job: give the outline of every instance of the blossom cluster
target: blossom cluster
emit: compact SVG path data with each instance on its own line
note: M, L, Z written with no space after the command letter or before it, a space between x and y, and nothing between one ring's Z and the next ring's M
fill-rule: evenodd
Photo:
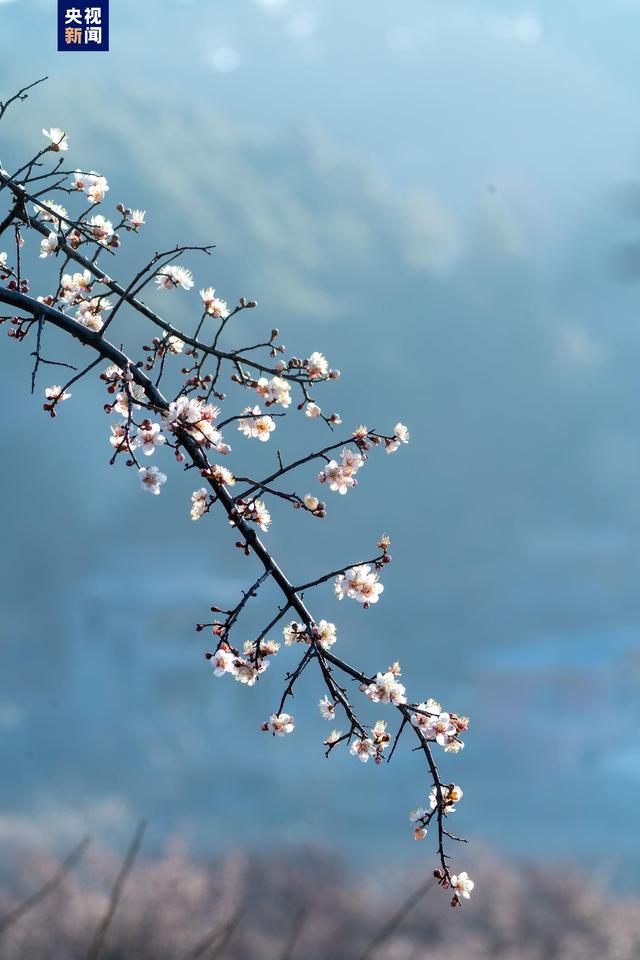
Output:
M384 590L384 586L379 581L379 573L368 564L361 564L348 569L337 576L334 585L335 592L339 599L346 597L353 599L362 604L366 608L378 602L380 596Z

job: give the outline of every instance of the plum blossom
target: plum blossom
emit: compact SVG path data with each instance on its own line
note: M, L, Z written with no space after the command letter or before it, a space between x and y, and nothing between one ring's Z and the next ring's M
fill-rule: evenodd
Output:
M319 483L328 483L331 490L344 496L349 488L357 485L355 475L364 463L364 457L360 453L345 447L340 454L340 463L334 460L330 461L318 475Z
M206 404L201 400L181 395L177 400L170 403L169 408L163 415L163 421L165 428L175 432L182 429L200 444L216 446L221 440L221 433L213 426L213 422L219 415L220 411L218 407L210 404Z
M441 785L442 800L444 813L450 813L455 812L457 803L463 798L463 790L457 785L452 784L450 785ZM438 807L438 794L437 787L434 785L430 792L429 799L431 809L434 810Z
M306 365L308 375L310 379L318 379L326 377L329 372L329 365L322 353L316 351L312 353Z
M229 486L235 485L236 479L232 472L227 468L221 465L213 465L210 470L211 477L219 483Z
M397 681L395 674L390 671L386 673L378 673L375 681L366 687L365 694L372 702L381 703L392 703L397 705L406 703L405 686Z
M134 447L141 448L144 455L149 456L155 452L155 447L166 443L166 438L162 433L159 423L151 423L148 419L142 423L133 442Z
M307 403L305 410L305 415L309 418L313 419L318 418L321 414L321 409L319 405L314 402Z
M469 877L467 872L464 871L459 874L451 877L451 887L458 899L461 897L465 899L470 899L470 895L476 884Z
M160 495L160 487L167 481L167 476L159 471L158 467L154 466L150 468L139 468L139 478L142 489L152 494L156 495Z
M195 521L202 517L206 510L208 498L208 491L203 487L193 492L191 496L191 519Z
M72 274L63 274L60 284L61 288L61 298L65 303L73 305L83 299L83 295L91 289L92 279L90 272L86 270Z
M336 627L334 623L321 619L317 625L316 630L316 636L322 648L328 650L335 644L337 638L336 633Z
M234 663L234 676L236 680L242 684L250 687L254 686L259 677L269 666L269 660L260 660L256 663L251 663L241 658L235 658Z
M282 737L293 732L295 725L293 717L287 713L271 714L265 728L274 735Z
M145 224L145 220L146 212L139 209L133 209L127 218L127 225L135 230L139 230L140 227Z
M413 831L414 839L418 841L424 839L427 835L427 826L429 814L427 812L424 807L420 807L409 813L409 822L416 824Z
M310 494L305 495L303 502L306 508L313 512L317 510L319 506L319 500L314 496Z
M394 429L394 435L392 440L385 443L385 448L387 453L390 454L397 451L401 444L408 444L410 439L410 434L408 428L401 423L397 423Z
M76 319L87 328L98 332L103 327L103 321L100 315L105 311L111 309L111 305L110 301L101 296L86 300L82 300L78 305L76 313Z
M327 720L331 720L335 719L335 711L336 705L325 695L319 702L319 709L322 717Z
M69 146L67 137L64 131L56 127L52 127L48 130L43 128L42 132L45 137L51 141L51 144L48 149L53 152L67 151Z
M264 399L267 406L276 403L287 409L291 403L291 399L290 386L288 382L280 377L275 377L269 379L262 377L258 380L255 388L258 394Z
M350 754L358 758L361 762L366 763L371 756L376 756L377 751L372 739L363 737L354 739L350 747Z
M99 174L95 170L88 173L84 173L77 169L73 175L72 189L85 192L90 202L94 204L101 203L109 189L107 178Z
M377 603L380 595L384 591L384 586L378 582L378 573L372 570L369 564L362 564L349 569L344 573L337 576L334 585L335 594L342 600L345 596L358 601L366 607L373 603Z
M92 236L100 243L105 244L110 240L114 233L113 223L101 214L96 214L88 222Z
M55 253L58 248L59 242L59 236L54 232L50 232L48 237L43 238L40 242L40 251L39 258L45 258Z
M215 296L215 288L211 287L200 290L200 296L202 300L204 310L210 315L218 319L226 319L229 315L229 310L227 302Z
M209 658L214 669L214 676L218 677L222 676L226 673L235 674L236 670L234 656L228 648L222 646Z
M129 449L128 436L127 430L125 424L117 424L110 427L112 436L109 439L109 441L116 451L121 451L125 449Z
M336 744L340 740L342 736L342 731L334 728L324 742L328 746L332 746Z
M286 645L290 646L301 640L308 640L308 637L306 633L306 628L303 624L293 621L283 628L283 637Z
M431 717L428 715L439 715L442 711L441 704L430 697L426 702L417 703L416 707L418 712L412 714L410 719L413 726L419 729L422 734L426 736L425 731L430 722Z
M270 416L262 414L259 405L252 408L248 407L244 409L238 423L238 430L242 432L246 438L257 438L261 441L265 442L269 440L271 434L275 429L275 423Z
M174 355L180 354L184 348L184 342L176 336L169 336L164 343L165 350Z
M159 289L165 289L169 290L178 287L188 290L194 286L194 282L191 270L185 267L177 265L167 265L156 273L155 281Z
M65 207L51 200L46 200L41 204L34 204L34 214L40 217L43 221L52 223L56 230L60 228L60 218L64 219L68 218L68 212Z
M435 716L430 717L428 724L424 727L423 734L427 739L434 740L441 746L446 746L457 734L457 729L449 714L445 712Z
M52 401L58 403L66 400L70 398L72 394L68 392L64 392L61 386L57 385L52 385L52 386L45 388L45 396L48 401Z
M8 255L4 250L0 254L0 271L6 270L6 267Z
M265 532L267 532L271 523L271 515L263 500L259 499L255 499L247 503L238 502L237 507L238 512L243 519L251 521L255 523Z
M128 389L132 403L132 407L135 411L140 409L140 402L145 400L146 395L143 387L135 383L128 383ZM128 417L129 413L129 397L125 391L118 394L113 409L123 417Z

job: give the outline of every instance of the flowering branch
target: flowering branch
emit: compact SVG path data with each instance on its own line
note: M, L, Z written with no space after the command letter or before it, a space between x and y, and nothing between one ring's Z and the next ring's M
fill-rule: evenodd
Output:
M342 422L338 413L324 414L310 391L340 377L320 352L287 359L276 328L247 347L223 349L220 344L236 314L257 308L257 302L241 297L233 309L210 287L202 288L193 330L175 328L139 298L153 281L158 291L192 290L194 281L191 269L175 261L190 254L211 255L212 246L179 246L155 254L125 285L113 280L98 264L104 253L115 254L126 235L139 233L147 214L117 203L118 223L92 211L103 202L110 189L107 179L94 171L68 174L61 156L69 148L67 133L55 127L43 132L49 143L12 176L0 168L0 192L6 188L9 210L0 223L0 236L14 226L14 253L0 252L0 302L12 311L0 318L16 343L35 335L33 390L42 365L72 366L44 356L46 329L56 327L94 352L94 358L63 385L46 386L44 408L54 418L75 387L105 361L109 364L99 375L107 390L106 414L116 417L110 426L111 462L122 461L137 472L142 489L157 496L168 478L157 466L142 465L164 447L185 470L196 470L204 483L191 496L191 518L200 521L218 503L237 536L236 547L259 562L260 572L230 611L212 605L213 622L197 624L198 631L209 630L216 644L206 655L217 677L228 675L246 686L254 686L281 648L271 633L288 613L296 617L281 630L285 646L302 646L298 664L286 671L280 704L261 729L280 737L295 730L294 717L284 711L302 673L314 664L324 691L318 707L327 721L344 715L347 731L333 730L324 741L327 757L340 743L348 743L351 754L362 762L390 760L405 735L414 735L430 776L429 810L421 806L410 815L416 840L424 839L433 820L437 826L438 884L452 892L452 906L468 898L474 885L465 872L452 874L445 839L457 840L445 826L463 795L460 787L442 782L434 757L434 747L452 753L460 752L469 719L444 710L435 700L408 702L398 662L371 676L335 655L336 624L313 617L304 599L305 592L332 582L338 598L356 600L365 610L379 602L384 590L380 574L391 561L388 536L381 537L374 559L337 567L296 587L256 531L267 533L271 524L270 498L291 503L292 507L323 520L329 508L312 492L303 496L280 489L277 482L299 467L321 460L318 483L343 496L357 486L357 476L375 447L392 454L409 441L409 430L400 422L387 434L360 425L341 442L332 442L285 465L278 451L278 468L265 477L235 476L230 468L214 461L232 455L226 427L248 440L268 444L280 418L289 415L292 388L299 391L303 420L322 420L330 430ZM239 646L234 639L245 608L268 580L276 583L282 601L257 638ZM116 318L127 308L140 315L158 331L137 359L105 336ZM34 298L21 262L25 236L39 239L39 258L59 264L50 292ZM236 388L250 392L251 400L241 411L220 419L221 408L209 402L228 400L218 387L225 372ZM392 741L385 720L368 723L353 699L358 694L375 705L389 705L400 723ZM90 205L75 217L52 196L83 195ZM179 372L175 370L176 356L188 358ZM0 107L0 116L24 91ZM237 482L244 486L238 495L231 492ZM48 160L54 162L50 172L42 172ZM72 274L72 263L82 269Z

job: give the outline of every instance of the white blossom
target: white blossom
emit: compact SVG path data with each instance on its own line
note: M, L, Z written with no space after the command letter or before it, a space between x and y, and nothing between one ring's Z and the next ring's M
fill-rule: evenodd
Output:
M77 169L74 174L74 179L71 187L77 191L84 191L91 203L96 204L102 202L106 193L110 190L106 177L102 176L94 171L86 174Z
M110 240L114 232L113 223L102 215L98 214L92 217L88 223L92 236L100 243L105 244Z
M208 498L208 491L203 487L193 492L191 496L191 519L195 521L201 518L205 512Z
M469 877L466 871L464 871L459 874L451 877L451 887L458 898L470 899L470 895L476 884Z
M449 713L444 712L436 716L430 716L428 724L424 727L423 734L428 739L435 740L440 746L446 746L457 734L457 729L455 725L452 721Z
M319 709L322 717L327 720L333 720L335 717L335 711L336 705L325 695L319 702Z
M334 623L321 619L317 625L317 635L320 645L325 649L329 649L336 643L336 627Z
M444 810L447 813L455 812L457 803L463 798L463 790L457 785L441 785L441 791ZM430 791L429 800L432 811L438 806L438 793L435 785Z
M262 377L258 380L255 388L257 392L265 401L267 405L277 403L286 408L291 404L290 384L285 380L277 376L270 379Z
M114 447L115 450L123 450L129 447L126 426L123 424L117 424L110 427L112 436L109 439L110 444Z
M307 640L306 629L304 625L295 621L293 621L283 628L283 637L286 645L288 646L292 645L300 640Z
M128 384L128 388L132 401L132 407L135 411L140 409L140 405L137 401L143 401L146 395L143 387L133 382ZM117 395L116 401L114 404L113 409L125 418L129 416L129 399L127 393L124 391Z
M329 746L333 745L341 739L342 735L342 731L334 728L324 742L324 743Z
M378 672L376 679L372 684L368 685L365 691L366 696L373 702L385 703L402 704L406 703L405 690L405 686L398 682L393 672L382 673Z
M63 130L56 127L52 127L49 129L43 129L42 132L45 137L51 141L49 149L54 152L63 151L67 151L69 146L67 137Z
M162 432L159 424L147 421L140 427L132 445L141 448L143 453L147 456L153 455L156 446L162 445L166 443L166 439Z
M50 401L61 402L70 398L72 394L68 392L64 392L61 386L57 385L52 385L52 386L45 388L45 398Z
M268 731L277 736L282 737L293 732L295 725L293 717L287 713L271 714L267 726Z
M386 453L390 454L397 451L401 444L408 444L410 439L410 434L408 428L401 423L397 423L394 429L394 435L393 439L385 444Z
M262 414L259 406L245 408L242 412L242 416L238 422L238 430L242 432L246 438L257 438L261 441L265 442L269 440L271 432L275 431L275 423L270 416Z
M40 251L39 258L45 258L55 253L58 248L59 242L59 238L57 234L51 231L47 237L43 238L40 242Z
M160 487L166 482L167 478L165 474L161 473L157 467L154 466L150 468L139 468L139 478L142 489L152 494L156 495L160 495Z
M227 649L222 647L210 658L214 671L214 676L219 677L227 673L234 675L236 671L235 663L235 659L232 653Z
M185 289L193 288L194 284L192 273L188 268L182 266L170 264L162 268L156 274L155 281L159 289L172 289L178 287Z
M363 564L351 568L336 578L334 585L335 592L340 600L346 596L367 606L377 602L385 587L378 581L378 572L372 571L369 564Z
M145 220L146 212L138 209L134 209L128 216L128 225L132 227L134 230L138 230L141 226L145 224Z
M328 362L322 353L316 351L311 354L307 364L307 372L310 379L319 379L327 376L329 369Z
M305 415L309 418L318 418L321 413L321 408L315 402L311 402L306 405L305 411Z
M34 214L46 222L50 222L54 225L55 229L59 229L61 218L65 219L68 218L68 212L65 207L51 200L46 200L41 204L34 204Z

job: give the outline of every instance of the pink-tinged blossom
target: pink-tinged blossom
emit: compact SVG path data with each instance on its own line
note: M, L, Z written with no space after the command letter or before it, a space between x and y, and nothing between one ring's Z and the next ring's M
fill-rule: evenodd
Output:
M351 568L336 578L334 585L335 594L342 600L345 596L360 602L366 607L377 602L384 589L383 585L378 582L378 572L372 571L369 564L363 564Z
M341 739L342 735L342 731L334 728L324 742L328 746L333 746Z
M405 686L398 681L393 672L381 673L379 672L374 682L366 687L365 694L372 702L381 703L392 703L397 705L406 703Z
M160 487L167 481L167 476L159 471L158 467L154 466L150 468L139 468L139 478L142 489L152 494L156 495L160 495Z
M141 448L144 455L149 456L155 452L155 447L166 443L166 439L162 432L159 424L145 421L140 427L136 436L133 442L133 446L137 448Z
M236 671L234 655L227 649L220 647L217 652L210 657L210 661L213 667L214 676L219 677L227 673L234 675Z
M370 738L355 738L351 744L350 749L350 754L358 758L361 762L366 763L372 756L376 756L377 752L376 748L373 742Z
M113 223L102 215L98 214L92 217L88 223L92 236L100 243L105 244L111 239L114 233Z
M313 419L318 418L321 414L321 409L319 405L314 402L311 402L306 405L305 411L305 415L309 418Z
M448 713L445 712L435 716L430 717L428 723L424 729L423 734L427 739L434 740L441 746L446 746L457 734L457 730Z
M226 319L229 315L229 310L227 302L215 296L215 289L212 287L200 290L200 296L202 300L204 310L210 315L218 319Z
M238 423L238 430L242 432L246 438L256 438L264 442L268 441L271 433L275 430L275 423L271 417L261 413L260 407L256 405L252 408L248 407L244 409Z
M52 386L45 388L45 396L48 401L55 401L56 403L64 401L71 397L71 393L63 391L61 386L57 385L52 385Z
M155 281L159 289L164 289L168 290L180 287L187 290L194 286L194 282L191 270L185 267L178 265L167 265L156 273Z
M329 371L329 365L322 353L316 351L311 354L307 364L307 372L310 379L318 379L326 377Z
M215 446L221 439L221 433L213 426L213 422L219 415L220 411L218 407L193 398L182 395L177 400L170 403L169 408L163 415L163 422L166 429L176 432L182 429L200 444Z
M127 225L135 230L139 230L141 226L145 225L146 212L139 209L133 209L127 218Z
M43 129L42 132L45 137L51 141L51 145L49 146L49 150L54 152L67 151L69 146L67 137L64 131L56 127L52 127L49 129Z
M266 726L267 731L277 736L282 737L293 732L295 728L295 723L293 717L287 713L271 714Z

